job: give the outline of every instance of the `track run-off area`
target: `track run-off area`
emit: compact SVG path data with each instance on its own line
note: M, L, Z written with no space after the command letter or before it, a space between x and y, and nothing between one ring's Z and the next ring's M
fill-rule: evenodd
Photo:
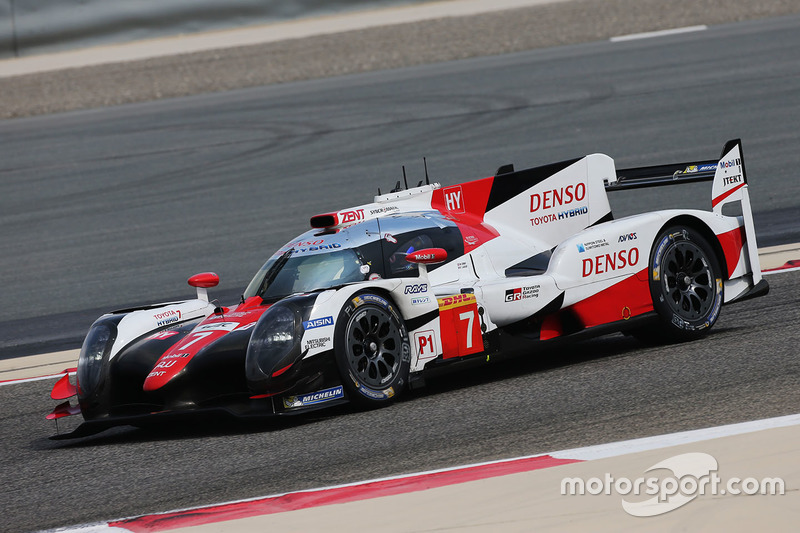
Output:
M93 319L109 309L192 296L185 278L197 272L216 270L223 282L211 295L230 303L273 250L303 230L312 214L370 201L378 187L391 189L405 164L411 181L422 179L422 156L427 156L431 177L445 185L488 175L505 162L522 168L596 152L608 153L622 167L717 157L726 139L742 137L760 248L800 242L797 123L800 119L800 17L792 16L638 40L607 41L396 70L2 122L0 128L6 155L0 164L0 264L5 277L0 322L3 358L76 348ZM360 481L795 414L800 404L798 272L770 274L770 295L724 308L718 323L706 338L692 343L652 347L617 334L437 379L384 410L360 411L349 409L260 425L207 424L146 430L121 428L74 441L50 441L56 429L43 416L53 408L50 379L0 386L2 449L0 503L4 532L45 529ZM710 207L710 188L701 184L614 195L615 216L665 207Z

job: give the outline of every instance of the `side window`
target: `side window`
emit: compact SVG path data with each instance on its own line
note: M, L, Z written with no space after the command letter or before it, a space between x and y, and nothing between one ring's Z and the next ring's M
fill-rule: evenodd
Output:
M370 274L376 274L381 277L385 277L386 273L384 269L384 262L382 259L382 243L379 241L373 241L359 247L356 251L362 263L368 265L370 268Z
M415 277L419 275L419 266L407 262L405 258L408 253L428 248L442 248L448 253L448 262L464 254L464 244L462 235L455 223L447 219L418 216L398 216L380 219L380 230L383 237L381 240L386 277L390 278L405 277ZM433 271L447 262L441 264L429 265L428 270Z
M430 236L424 233L419 233L411 238L401 239L398 246L386 246L387 254L387 273L388 277L413 277L418 275L418 269L415 264L407 262L405 258L407 254L417 250L434 247L433 242Z

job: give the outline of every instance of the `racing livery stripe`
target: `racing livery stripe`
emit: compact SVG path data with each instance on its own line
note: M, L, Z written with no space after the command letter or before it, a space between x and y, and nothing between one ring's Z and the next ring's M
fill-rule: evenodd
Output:
M606 222L609 222L614 220L614 218L613 213L610 211L604 215L599 219L591 224L589 227L591 227L602 224Z
M712 208L715 207L726 198L744 186L747 183L742 183L732 189L721 194L712 200Z
M722 248L727 268L727 274L729 278L732 275L739 263L743 246L746 241L746 237L744 227L740 227L716 236Z
M652 298L650 292L648 276L649 269L645 268L600 292L580 301L565 309L572 310L585 328L592 327L621 320L626 320L653 310Z
M537 184L575 163L581 159L573 159L530 169L523 170L507 174L502 174L495 177L486 207L487 212L499 206Z
M433 320L439 316L439 309L424 314L414 318L406 319L405 322L406 327L409 332L418 329Z

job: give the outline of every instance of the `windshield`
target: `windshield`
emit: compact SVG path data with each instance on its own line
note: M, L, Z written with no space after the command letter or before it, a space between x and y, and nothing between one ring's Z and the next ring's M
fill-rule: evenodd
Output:
M274 300L293 294L334 287L352 282L364 281L366 275L361 272L362 261L353 249L338 250L334 252L310 255L298 255L295 249L290 249L281 255L271 258L259 271L248 286L244 294L245 299L256 295L265 300Z

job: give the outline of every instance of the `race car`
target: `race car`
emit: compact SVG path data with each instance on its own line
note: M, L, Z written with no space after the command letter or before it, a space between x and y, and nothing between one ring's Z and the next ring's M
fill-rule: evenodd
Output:
M721 159L617 170L612 159L600 153L516 172L511 164L500 167L495 176L445 187L429 183L376 195L372 203L312 216L309 230L278 249L258 271L235 306L209 301L208 290L220 282L216 273L195 274L187 282L197 290L197 298L108 313L93 322L80 352L74 385L67 370L52 390L52 399L66 400L47 416L50 420L81 413L85 422L70 436L87 434L115 425L140 425L174 416L220 412L242 418L294 414L350 402L376 407L393 401L428 375L469 359L484 364L503 355L531 356L547 344L623 330L643 338L670 342L697 339L713 328L723 305L768 293L768 283L761 277L741 141L726 142ZM711 211L680 209L654 211L618 219L613 218L607 193L635 188L679 184L712 180Z

